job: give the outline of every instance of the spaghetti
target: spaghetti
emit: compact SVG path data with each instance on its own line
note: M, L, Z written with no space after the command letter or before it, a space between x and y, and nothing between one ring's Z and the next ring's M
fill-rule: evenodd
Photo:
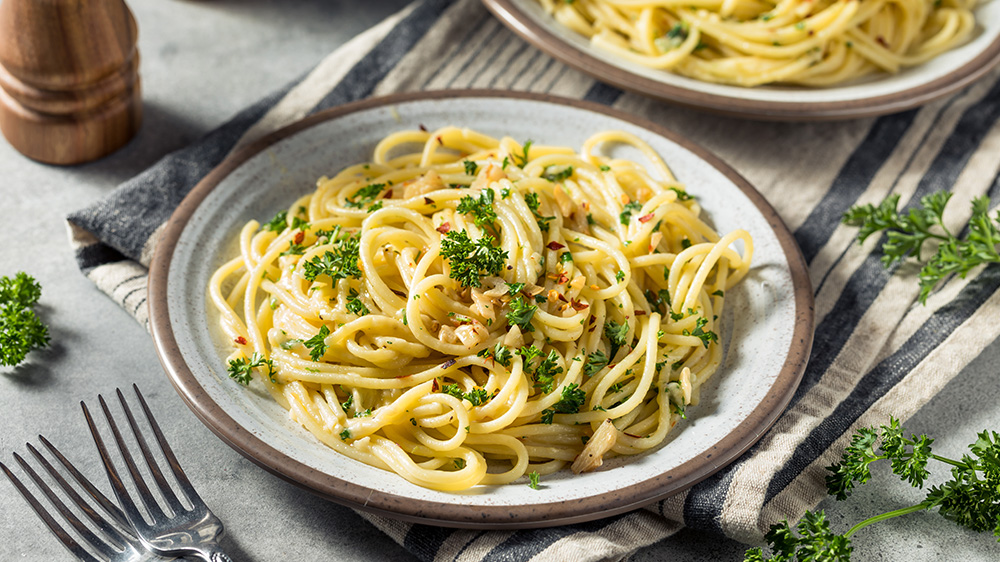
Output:
M896 73L902 68L919 65L965 42L977 27L973 10L977 0L726 0L537 0L559 23L591 39L592 44L628 61L709 82L746 86L780 83L816 86L839 84L877 72Z
M588 139L578 155L572 149L495 139L468 129L449 127L432 132L406 131L390 135L376 146L371 162L351 165L263 225L251 220L239 234L240 251L212 276L209 291L234 350L228 360L230 376L248 384L253 374L294 419L330 448L367 464L389 470L418 485L448 491L511 482L528 474L549 474L569 465L577 472L596 468L607 456L636 454L656 447L698 398L699 388L720 365L719 321L726 291L748 273L753 240L741 229L721 237L699 218L700 208L648 144L625 132L603 132ZM602 143L625 143L640 150L651 167L597 153Z

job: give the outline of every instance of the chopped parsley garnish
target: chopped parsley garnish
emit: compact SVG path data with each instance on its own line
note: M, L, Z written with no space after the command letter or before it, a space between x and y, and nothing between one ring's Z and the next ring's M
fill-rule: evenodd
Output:
M492 357L494 361L506 367L510 366L513 355L509 348L498 342L492 350L488 348L481 350L477 355L481 357L488 358Z
M451 230L441 240L441 256L449 261L450 269L450 277L459 281L463 287L481 287L481 275L497 275L503 270L508 254L498 246L493 246L494 238L488 234L477 240L472 240L465 231L457 230Z
M304 231L309 229L310 225L304 218L298 216L294 216L292 220L291 228L294 230L299 229Z
M471 391L464 394L458 384L449 384L442 387L442 392L458 398L460 400L467 400L474 406L480 406L490 399L490 395L484 388L476 387Z
M319 361L326 352L328 348L325 342L325 338L330 334L330 332L326 325L322 325L318 333L311 338L302 342L304 346L310 349L310 356L313 361Z
M384 183L379 183L375 184L370 184L357 190L354 194L346 198L344 205L349 208L363 208L364 206L374 202L377 197L382 193L386 186Z
M663 36L654 39L655 46L662 52L667 52L680 46L688 38L689 25L685 22L678 22Z
M532 192L524 195L525 202L532 212L541 231L548 232L550 222L556 218L553 216L544 216L540 214L538 210L540 205L539 197L537 193Z
M268 377L273 379L274 368L273 361L269 359L265 359L259 353L255 352L250 359L242 358L229 361L227 370L230 377L237 382L245 386L249 384L252 379L252 375L253 369L265 366L268 368Z
M562 413L567 414L578 413L585 402L586 396L586 392L580 389L576 383L572 383L562 388L561 399L550 408L542 411L542 423L547 424L551 424L555 413Z
M537 310L537 306L528 303L522 296L518 295L509 303L510 310L505 316L511 324L516 324L524 331L534 331L534 327L531 324L531 319Z
M620 223L623 225L629 225L631 217L633 212L637 212L641 210L642 204L638 201L631 201L624 206L622 211L619 216Z
M589 377L592 376L609 364L609 357L601 351L597 351L588 355L583 370L585 376Z
M624 281L625 277L625 273L620 270L616 272L615 276L616 280L620 283Z
M683 330L681 335L698 337L707 349L710 342L718 342L718 335L711 331L705 331L704 327L708 322L707 318L703 317L699 317L696 322L696 326L695 331Z
M554 377L563 372L563 368L558 365L559 354L554 350L550 350L549 354L542 360L534 370L535 387L540 388L543 393L547 394L552 392L554 384Z
M604 330L604 334L608 339L611 345L609 357L611 360L616 356L619 349L626 344L626 337L629 330L629 326L627 322L623 324L619 324L613 320L609 320L605 325Z
M508 294L512 295L516 295L522 291L525 285L524 283L507 283L508 289Z
M290 255L302 255L305 250L305 246L290 241L288 249L280 253L281 256Z
M683 238L680 243L681 243L682 248L685 249L689 248L693 245L692 244L691 240L687 238Z
M541 304L547 303L548 299L546 295L542 294L537 294L539 295L535 295L534 299L536 303Z
M367 210L370 213L374 212L381 209L383 206L383 201L377 201L377 202L369 206Z
M539 474L536 470L528 474L529 478L529 482L528 486L534 490L538 490L540 486L539 485Z
M466 463L465 459L461 458L458 458L454 459L454 465L456 469L460 470L465 468L466 464Z
M372 415L372 411L370 407L365 410L360 412L356 412L354 416L355 418L364 417L369 417Z
M456 211L459 213L473 215L474 221L477 227L492 226L498 218L493 206L495 195L494 189L488 188L482 191L477 199L471 196L466 196L462 198L457 206Z
M674 187L668 188L677 194L677 200L682 202L694 199L694 197L686 192L687 191Z
M562 263L566 263L575 261L573 259L572 253L567 251L560 254L558 262Z
M340 432L339 437L344 441L351 438L351 434L350 430L345 428L345 429Z
M535 358L541 356L541 350L533 345L531 345L524 347L520 348L515 352L519 355L523 357L523 362L526 369L528 364Z
M572 166L547 166L542 176L543 178L553 182L558 182L566 180L573 175L574 169Z
M601 171L606 172L611 170L610 166L604 165L600 165L599 168Z
M523 151L521 155L512 155L515 163L518 167L523 168L527 163L529 159L529 154L530 148L533 143L533 140L527 140L523 146Z
M328 275L334 283L340 278L361 278L362 273L358 265L360 238L357 234L337 240L334 251L327 250L322 256L316 256L302 264L303 275L308 281L313 281L320 275Z
M262 226L262 230L281 232L287 227L287 209L279 212L267 223Z
M360 299L357 291L352 288L349 291L348 299L346 302L346 306L347 310L358 316L364 316L370 313L369 309L365 305Z
M476 175L478 171L478 165L476 162L469 160L463 160L464 169L467 175Z
M33 277L23 272L18 272L13 279L5 276L0 277L0 365L14 366L22 362L31 350L48 346L50 340L47 327L36 314L34 307L41 295L41 286Z
M712 293L710 293L714 296L724 297L724 291L722 290L717 290Z
M352 406L354 397L353 394L349 394L347 400L341 404L342 407L344 411L348 410Z

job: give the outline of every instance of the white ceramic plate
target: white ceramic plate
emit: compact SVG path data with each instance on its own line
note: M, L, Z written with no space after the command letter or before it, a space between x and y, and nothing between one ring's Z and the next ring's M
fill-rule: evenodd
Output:
M971 41L922 65L905 69L897 74L874 76L849 84L824 88L765 86L750 88L709 83L646 67L618 58L613 54L593 46L588 39L559 24L544 11L536 0L483 0L487 7L504 23L523 38L555 58L606 83L670 102L740 117L783 120L815 120L863 117L896 112L918 106L958 90L976 80L1000 61L1000 0L984 0L976 10L978 27Z
M435 92L368 100L312 116L253 145L227 161L203 180L181 204L163 235L150 275L151 320L157 349L175 387L197 415L226 442L268 470L334 501L395 517L439 525L490 528L544 526L587 520L623 512L682 490L718 470L755 442L786 406L798 384L807 359L812 337L812 295L801 254L785 226L761 196L732 170L706 152L656 126L598 106L551 97L493 92ZM296 423L262 390L244 388L227 378L224 358L232 345L221 337L206 289L211 272L229 256L235 255L238 231L250 219L267 220L299 195L313 191L316 178L368 158L375 143L390 132L424 125L431 129L447 125L468 126L492 135L576 147L597 130L624 129L650 142L700 201L717 230L748 229L755 241L752 273L726 296L725 364L702 391L703 403L688 410L689 419L677 427L666 445L647 455L613 460L596 472L575 476L568 471L545 477L540 491L518 484L496 487L481 487L459 494L433 491L412 485L397 475L367 466L331 451ZM632 156L620 147L615 154Z

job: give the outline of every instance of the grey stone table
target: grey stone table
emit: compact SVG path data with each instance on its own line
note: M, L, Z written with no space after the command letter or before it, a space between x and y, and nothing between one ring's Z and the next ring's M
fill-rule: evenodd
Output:
M39 434L45 435L95 479L102 474L78 404L135 382L141 386L191 478L228 529L224 544L235 560L413 560L412 556L348 509L320 499L264 472L219 440L195 418L175 393L163 373L148 334L77 271L65 232L64 216L102 196L167 153L191 142L244 107L312 66L341 43L402 7L404 0L298 0L214 0L202 2L163 0L131 3L140 27L145 124L135 141L102 161L64 169L31 162L0 141L0 275L27 270L43 284L42 314L50 326L52 345L16 369L0 369L0 457L5 463ZM938 437L939 450L957 455L982 427L1000 428L1000 404L995 397L1000 346L995 344L910 421L911 429ZM1000 547L992 537L967 532L933 514L920 513L860 532L855 539L855 560L1000 560ZM54 540L7 481L0 481L0 560L70 560L70 555ZM633 560L742 560L743 545L711 535L686 531L640 551ZM822 503L838 530L882 510L916 501L917 495L903 484L883 477L884 484L864 487L845 503Z

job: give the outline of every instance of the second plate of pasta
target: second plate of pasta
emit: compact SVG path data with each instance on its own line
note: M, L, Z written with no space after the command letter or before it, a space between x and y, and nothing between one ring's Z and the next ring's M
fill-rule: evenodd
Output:
M971 0L880 2L865 3L849 0L764 2L746 1L678 3L623 0L483 0L489 9L513 31L551 56L608 84L675 103L741 117L786 120L812 120L862 117L902 111L954 92L976 80L1000 61L1000 3Z
M712 473L752 444L788 403L804 368L811 339L811 293L799 251L774 211L746 182L711 155L653 125L580 102L527 95L439 92L365 101L310 117L243 150L206 178L182 204L165 234L150 274L151 316L155 342L172 380L189 405L221 438L270 471L333 500L383 514L434 524L492 528L554 525L612 515L675 493Z

